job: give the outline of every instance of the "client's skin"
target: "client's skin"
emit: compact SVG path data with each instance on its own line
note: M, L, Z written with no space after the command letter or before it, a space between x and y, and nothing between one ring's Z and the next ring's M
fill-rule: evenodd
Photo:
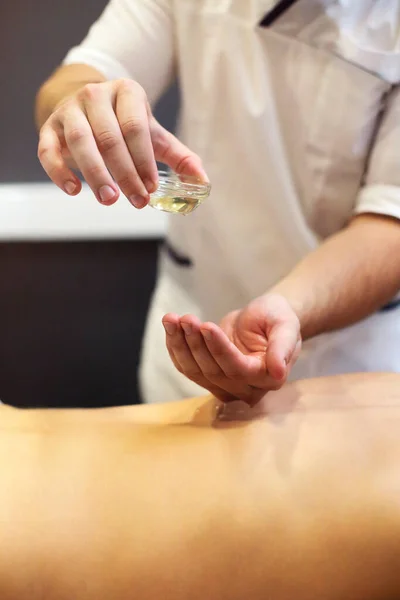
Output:
M215 421L217 402L211 398L193 399L174 404L85 411L22 411L5 407L0 408L0 599L5 600L245 600L389 600L400 597L400 376L371 374L302 381L266 396L249 422Z

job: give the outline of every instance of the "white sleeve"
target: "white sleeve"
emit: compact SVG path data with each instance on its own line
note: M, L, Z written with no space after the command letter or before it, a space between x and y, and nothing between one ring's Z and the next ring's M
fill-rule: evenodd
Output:
M154 104L173 79L174 71L174 33L171 0L110 0L103 13L90 29L86 37L79 46L71 49L64 60L64 64L87 64L98 70L108 79L131 78L140 83L147 93L150 103Z
M400 219L400 87L394 87L389 95L387 104L375 140L370 157L369 164L364 183L358 197L355 213L359 214L368 212L390 216Z

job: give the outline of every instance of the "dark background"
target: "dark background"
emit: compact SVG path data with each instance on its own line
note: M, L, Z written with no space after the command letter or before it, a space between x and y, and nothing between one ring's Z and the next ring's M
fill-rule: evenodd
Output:
M61 62L70 48L80 42L86 34L89 27L98 17L107 3L107 0L39 0L35 3L28 0L2 0L0 10L0 80L1 84L0 105L2 144L0 144L0 182L47 181L46 177L36 157L37 147L37 136L34 126L33 115L35 94L41 84ZM169 130L174 128L177 100L177 93L175 87L162 100L156 110L157 116Z
M102 406L110 404L131 404L139 401L136 372L145 317L156 274L156 261L159 239L109 241L105 240L74 242L0 243L0 400L19 406ZM106 4L106 0L70 0L66 2L44 0L34 3L24 0L0 3L0 79L1 83L0 106L2 141L0 148L0 183L46 181L46 177L36 157L37 139L33 121L34 97L39 86L57 66L70 48L83 38L89 26L99 15ZM178 100L175 87L161 101L155 112L164 125L173 130Z

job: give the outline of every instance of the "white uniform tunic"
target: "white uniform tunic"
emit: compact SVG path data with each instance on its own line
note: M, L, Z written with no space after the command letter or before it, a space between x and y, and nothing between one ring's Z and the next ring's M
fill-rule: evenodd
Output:
M400 217L400 0L188 0L112 0L81 45L67 54L66 63L87 63L111 78L132 77L145 88L153 105L174 76L179 75L182 97L179 138L201 156L213 186L211 198L190 217L171 216L167 242L161 253L159 277L150 312L144 344L141 376L144 399L166 400L197 393L199 389L174 369L166 352L161 317L167 312L194 313L203 319L217 322L229 311L242 306L274 285L325 238L344 227L355 213L370 212ZM400 307L392 306L353 326L335 333L323 335L307 342L291 377L304 377L354 371L400 371Z

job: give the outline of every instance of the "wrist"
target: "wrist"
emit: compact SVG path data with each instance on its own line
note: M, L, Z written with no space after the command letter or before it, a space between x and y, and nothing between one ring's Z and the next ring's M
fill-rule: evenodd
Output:
M87 84L92 83L103 83L108 80L99 72L95 69L86 65L75 64L60 67L41 87L37 94L35 116L38 129L40 129L55 110Z
M301 336L303 340L307 339L315 335L314 330L314 325L311 318L315 311L313 308L313 302L310 294L306 294L302 293L301 286L294 285L290 280L283 279L266 293L266 296L277 295L285 299L299 320Z

